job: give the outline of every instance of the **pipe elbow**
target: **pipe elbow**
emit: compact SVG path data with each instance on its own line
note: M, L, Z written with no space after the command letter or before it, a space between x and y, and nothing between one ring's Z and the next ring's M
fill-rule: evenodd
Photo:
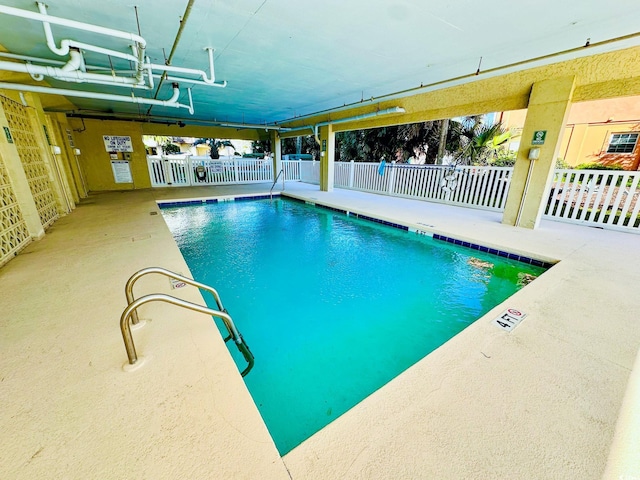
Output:
M80 50L72 47L69 51L70 58L68 62L63 66L61 68L62 71L70 72L71 71L78 71L83 64L83 59Z

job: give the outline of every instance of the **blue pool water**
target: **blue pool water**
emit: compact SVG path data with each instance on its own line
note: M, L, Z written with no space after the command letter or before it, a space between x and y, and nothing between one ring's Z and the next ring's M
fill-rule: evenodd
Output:
M219 203L165 209L161 210L195 279L217 288L225 305L255 356L255 368L243 378L281 454L283 455L435 349L520 288L517 283L522 274L539 275L544 269L449 243L285 199ZM247 365L231 341L227 344L240 370ZM211 307L216 307L211 298L206 298Z

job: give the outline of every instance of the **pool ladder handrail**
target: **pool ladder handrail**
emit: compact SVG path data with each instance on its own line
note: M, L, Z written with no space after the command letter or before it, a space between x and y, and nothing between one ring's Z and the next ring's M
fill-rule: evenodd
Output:
M273 190L280 176L283 175L283 177L282 181L283 185L282 190L285 190L285 178L283 174L284 174L284 168L282 168L278 173L278 174L275 179L270 190L270 198L272 201L273 195Z
M137 313L137 308L146 303L154 301L162 301L185 308L219 318L223 321L229 335L224 339L225 343L232 339L249 365L240 373L244 377L254 366L254 357L228 312L224 307L217 291L213 288L207 285L160 267L149 267L140 270L132 275L126 283L125 290L127 305L120 318L120 326L130 366L135 364L138 360L131 332L131 324L139 324L139 319ZM180 281L211 293L216 301L218 310L214 310L204 306L196 304L165 294L149 294L134 301L133 288L136 281L143 276L152 273L157 273Z

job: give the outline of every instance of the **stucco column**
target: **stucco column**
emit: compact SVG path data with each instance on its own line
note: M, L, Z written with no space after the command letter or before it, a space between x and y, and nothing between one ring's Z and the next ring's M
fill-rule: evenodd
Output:
M4 132L4 128L10 129L2 106L0 103L0 160L3 162L10 180L11 186L26 226L31 238L36 240L42 238L45 234L35 202L20 158L15 143L10 143L6 137Z
M320 190L329 192L333 191L334 183L335 142L335 135L332 124L326 126L320 127L319 131L320 145Z
M530 96L526 118L503 217L502 223L529 228L536 228L544 211L552 177L571 103L574 86L575 77L571 76L540 81L534 84ZM539 148L539 158L535 160L528 160L531 148ZM535 138L536 132L545 132Z
M273 162L274 180L276 179L278 174L282 168L282 146L281 139L277 131L273 130L271 133L271 141L273 157Z

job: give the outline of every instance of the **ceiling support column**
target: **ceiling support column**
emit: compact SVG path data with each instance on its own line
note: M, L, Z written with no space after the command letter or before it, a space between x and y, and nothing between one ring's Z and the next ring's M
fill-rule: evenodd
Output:
M575 82L575 77L570 76L535 82L529 98L527 114L503 216L502 223L533 229L537 228L545 208L560 146L561 139L570 109Z
M323 191L329 192L333 191L334 185L335 142L335 133L333 129L333 125L330 124L325 126L320 127L319 131L320 145L320 190Z
M282 167L282 146L281 139L279 133L275 130L271 130L271 141L273 157L273 162L274 182Z

